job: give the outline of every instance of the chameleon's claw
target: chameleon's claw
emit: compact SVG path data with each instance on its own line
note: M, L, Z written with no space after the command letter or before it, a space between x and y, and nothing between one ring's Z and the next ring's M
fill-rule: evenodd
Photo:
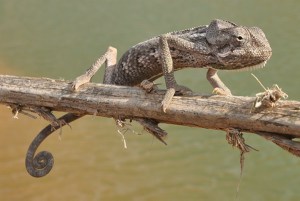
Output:
M166 110L170 104L174 95L176 94L177 95L191 95L192 93L192 91L188 88L184 86L178 85L177 85L173 88L169 88L166 93L162 102L162 106L163 112L167 113L166 112Z
M162 109L165 114L166 112L166 110L170 104L175 93L176 92L174 88L169 88L171 89L168 89L161 104L162 105Z
M231 92L228 92L221 88L216 87L216 88L213 89L212 94L221 95L225 96L229 96L232 95Z
M78 84L77 84L74 82L72 82L71 85L71 90L73 91L77 91L78 87L79 88Z
M90 80L85 74L83 75L82 75L76 78L71 84L71 88L73 91L77 91L79 87L86 83L90 82Z
M140 84L139 86L148 93L152 92L153 91L158 89L157 84L154 83L148 80L143 80Z
M192 95L193 91L192 93L192 90L187 87L181 85L177 85L175 88L176 92L175 94L177 95L181 95L185 96Z

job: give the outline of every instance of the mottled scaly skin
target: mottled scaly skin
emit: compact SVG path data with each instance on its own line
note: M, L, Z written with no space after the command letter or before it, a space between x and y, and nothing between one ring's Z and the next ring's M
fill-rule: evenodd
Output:
M127 85L131 86L138 85L144 80L153 81L163 75L162 68L162 63L160 59L159 44L159 37L156 37L140 43L132 47L126 52L123 55L119 61L114 71L113 77L112 84L121 85ZM209 55L200 55L195 52L181 51L183 50L176 49L172 46L170 46L173 62L174 69L177 70L187 67L200 67L207 66L208 64L213 62L213 58ZM191 29L182 31L173 32L168 34L177 36L192 42L196 42L200 43L205 44L205 32L208 26L202 26Z

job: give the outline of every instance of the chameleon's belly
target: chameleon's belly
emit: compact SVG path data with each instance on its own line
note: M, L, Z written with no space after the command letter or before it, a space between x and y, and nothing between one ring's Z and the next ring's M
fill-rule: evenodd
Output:
M119 70L115 71L113 77L112 84L121 85L131 86L135 86L139 84L144 80L147 80L152 81L162 76L162 69L160 65L157 65L157 66L153 64L149 65L139 65L139 63L138 62L135 66L131 63L130 65L121 65L123 64L118 65Z

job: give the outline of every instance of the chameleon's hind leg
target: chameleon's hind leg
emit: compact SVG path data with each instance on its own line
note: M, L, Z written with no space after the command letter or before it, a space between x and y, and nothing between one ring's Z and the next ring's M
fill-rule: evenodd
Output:
M209 48L204 46L200 46L194 43L170 34L166 34L159 37L159 41L160 57L162 65L163 73L165 80L167 91L162 102L162 108L165 113L167 111L166 110L176 92L182 95L190 94L191 90L186 87L178 85L176 82L174 75L174 71L173 62L170 50L169 45L171 45L177 49L179 49L185 51L196 51L203 54L208 54L209 52Z
M117 53L117 49L113 47L108 47L107 51L89 68L88 68L84 74L76 78L74 82L72 84L72 88L73 90L77 90L80 86L90 81L91 79L96 73L104 62L106 62L106 66L104 80L103 82L105 83L109 83L111 79L112 74L112 70L115 65L116 65Z

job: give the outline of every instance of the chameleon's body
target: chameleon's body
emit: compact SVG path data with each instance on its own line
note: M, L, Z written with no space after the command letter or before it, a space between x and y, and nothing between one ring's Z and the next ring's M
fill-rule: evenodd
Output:
M178 31L168 33L137 44L124 53L118 63L117 60L117 52L115 48L109 47L106 53L97 60L83 75L76 78L72 85L74 91L83 84L90 81L92 77L104 62L106 63L104 82L106 84L133 86L138 86L145 80L153 81L159 77L164 76L166 83L167 91L162 103L162 108L165 113L175 93L184 94L190 92L188 88L178 85L174 77L174 71L188 67L201 68L208 68L207 78L213 87L215 92L225 95L231 95L230 90L222 83L217 74L217 70L232 70L259 67L263 67L272 54L271 48L262 30L256 27L249 27L239 26L231 22L220 20L213 20L208 26L204 26ZM148 131L161 140L166 133L158 127L155 120L134 117L133 119L141 123ZM75 114L67 114L63 119L68 123L81 117ZM48 136L52 131L48 130L40 133L40 135ZM30 174L34 176L34 167L26 168ZM32 157L34 152L31 153Z

